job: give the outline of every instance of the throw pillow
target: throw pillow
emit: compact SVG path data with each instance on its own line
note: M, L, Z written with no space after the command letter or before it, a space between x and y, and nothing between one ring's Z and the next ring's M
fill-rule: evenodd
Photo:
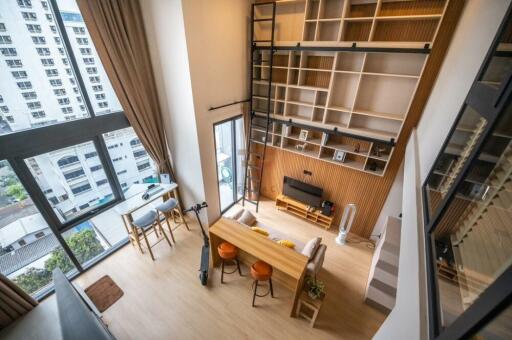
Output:
M322 238L320 237L316 237L307 242L302 251L302 254L309 258L310 259L312 259L318 248L321 242Z
M267 236L270 234L264 229L259 227L251 227L251 230L256 232L262 235Z
M231 210L223 216L229 219L238 220L241 216L245 210L246 209L240 209L236 210Z
M242 214L238 219L238 222L249 226L254 226L256 222L256 219L249 210L244 210Z
M293 249L295 248L295 244L291 241L287 240L280 240L278 241L277 242L277 243L283 246Z

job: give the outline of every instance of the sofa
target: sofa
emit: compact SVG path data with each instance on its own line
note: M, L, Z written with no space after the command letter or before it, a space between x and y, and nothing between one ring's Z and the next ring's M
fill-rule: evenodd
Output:
M319 237L314 238L305 243L293 238L293 237L261 222L248 210L242 208L230 211L224 217L234 220L248 228L252 228L257 230L261 229L267 233L268 233L267 237L276 242L283 240L291 241L294 245L293 250L306 256L309 258L306 275L316 279L317 275L322 268L325 257L327 246L321 243L321 238Z

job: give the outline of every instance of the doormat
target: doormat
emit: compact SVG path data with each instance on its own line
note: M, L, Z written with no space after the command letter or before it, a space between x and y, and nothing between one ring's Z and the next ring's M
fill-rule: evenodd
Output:
M118 285L107 275L105 275L86 289L85 288L85 292L89 297L95 305L100 312L104 312L108 308L124 295L124 293Z

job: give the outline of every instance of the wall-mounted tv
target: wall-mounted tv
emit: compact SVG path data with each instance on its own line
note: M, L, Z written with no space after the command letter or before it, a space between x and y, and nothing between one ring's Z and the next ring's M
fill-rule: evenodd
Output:
M285 176L283 186L283 193L284 195L308 205L317 208L321 208L323 189L300 181L289 177Z

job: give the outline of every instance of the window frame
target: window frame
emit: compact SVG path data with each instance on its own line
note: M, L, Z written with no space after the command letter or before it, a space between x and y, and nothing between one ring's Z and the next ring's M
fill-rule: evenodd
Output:
M504 79L499 89L494 89L479 82L484 74L498 46L500 38L508 23L508 18L512 12L512 5L510 5L487 53L459 112L422 185L422 197L427 279L429 339L457 339L466 338L478 331L497 316L512 303L512 264L485 289L479 297L446 328L442 329L441 309L437 276L437 269L433 233L453 200L461 183L477 161L477 157L494 129L501 115L512 102L512 71ZM446 195L441 201L434 212L430 211L427 186L430 178L450 141L455 130L465 111L467 105L472 106L488 122L484 130L463 167L454 180ZM508 55L512 56L512 52L504 52ZM497 100L491 102L490 98Z
M96 115L92 103L77 62L77 57L82 58L73 49L56 0L49 0L48 3L56 25L61 35L61 43L66 50L70 68L74 70L76 82L75 86L79 88L89 116L77 119L20 131L16 131L0 136L0 159L8 162L52 232L76 269L68 275L72 279L99 262L128 243L128 236L102 253L91 262L84 264L80 264L63 237L63 233L101 213L111 208L125 199L123 189L119 181L102 134L131 127L122 109L106 114ZM61 222L51 206L51 203L37 183L24 159L86 142L93 142L100 162L114 196L111 201L66 222ZM42 299L53 292L53 285L35 295L35 299ZM52 89L63 85L54 86L50 84Z

